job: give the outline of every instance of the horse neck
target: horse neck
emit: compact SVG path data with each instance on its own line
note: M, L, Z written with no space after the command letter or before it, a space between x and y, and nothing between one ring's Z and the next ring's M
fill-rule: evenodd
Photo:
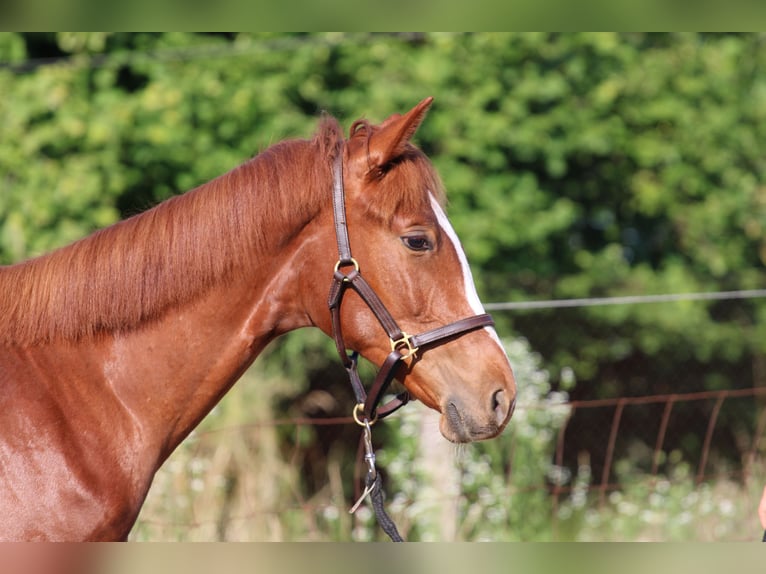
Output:
M44 341L24 344L40 356L78 356L71 364L71 377L57 372L61 392L79 395L91 393L95 380L102 380L105 393L116 398L126 424L137 426L146 452L154 452L158 466L220 399L273 337L313 322L298 291L302 274L312 274L312 264L327 247L316 240L318 219L327 219L331 202L329 161L319 159L310 142L293 142L275 147L226 175L48 258L13 270L18 279L35 279L53 271L62 262L68 263L70 282L64 299L89 301L88 305L70 311L70 317L38 334ZM71 336L66 329L79 322L85 324ZM47 309L64 309L49 303L39 315L44 319ZM109 273L95 274L96 267L110 269ZM138 287L138 293L127 293L125 286ZM89 270L84 260L94 259Z
M107 339L105 343L110 386L142 430L143 440L157 451L157 466L187 436L226 393L269 342L281 333L308 324L300 307L288 301L290 294L287 289L275 296L269 293L277 287L270 281L249 285L238 282L225 287L215 287L195 301L165 314L162 319L142 328Z
M269 342L283 333L313 323L299 291L302 274L310 274L320 252L314 222L327 216L331 204L329 173L321 162L311 161L306 148L269 150L246 166L193 192L199 194L216 192L220 197L219 201L233 211L228 219L236 222L236 228L215 230L221 236L240 234L237 245L218 256L234 260L221 275L188 301L171 307L158 318L130 331L114 334L110 350L110 368L119 375L113 386L124 404L135 404L134 411L151 431L152 440L161 446L159 462L189 433L223 396ZM146 408L146 395L152 395L154 408ZM243 185L242 180L257 182L253 186Z

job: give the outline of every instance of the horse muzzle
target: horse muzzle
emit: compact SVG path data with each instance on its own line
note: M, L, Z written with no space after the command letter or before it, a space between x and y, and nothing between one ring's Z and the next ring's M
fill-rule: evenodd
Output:
M474 400L468 401L463 400L453 395L446 400L441 409L440 430L443 436L448 440L455 443L465 443L494 438L501 433L509 421L515 408L515 393L502 389L498 389L491 393L489 399L482 404Z

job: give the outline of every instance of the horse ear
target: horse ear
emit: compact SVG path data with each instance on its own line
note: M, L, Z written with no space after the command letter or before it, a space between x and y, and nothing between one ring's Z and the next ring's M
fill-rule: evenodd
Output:
M419 127L432 103L434 97L427 97L404 115L393 115L383 122L380 127L371 137L369 143L369 158L371 163L370 167L379 168L401 155L405 150L406 145Z

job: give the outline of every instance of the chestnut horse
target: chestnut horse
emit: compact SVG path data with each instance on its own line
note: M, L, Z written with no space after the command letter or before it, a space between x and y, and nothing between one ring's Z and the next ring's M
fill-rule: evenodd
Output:
M443 188L429 160L409 142L432 102L429 97L403 116L394 115L378 126L358 120L345 140L335 119L324 118L313 140L281 141L235 169L195 189L51 253L0 270L0 539L119 540L127 538L156 472L166 458L217 403L271 340L293 329L314 325L329 335L333 328L326 295L337 259L332 197L334 160L341 153L349 240L366 279L404 331L421 332L483 312L461 246L445 215ZM424 352L396 373L413 397L442 413L440 428L447 440L462 442L491 438L501 432L512 414L516 388L509 361L492 327L482 327L448 340ZM348 292L341 311L345 345L380 366L392 349L388 338L359 294Z

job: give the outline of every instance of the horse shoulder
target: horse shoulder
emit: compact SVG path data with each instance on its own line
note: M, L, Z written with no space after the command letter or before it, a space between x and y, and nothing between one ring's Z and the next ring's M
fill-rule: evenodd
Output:
M0 538L11 540L112 540L125 538L137 516L152 479L135 467L141 459L135 456L137 430L128 415L121 413L120 407L105 400L106 393L95 393L93 387L106 384L90 375L87 381L59 350L58 361L37 349L5 347L0 355L0 529ZM58 369L52 368L52 362L58 362ZM89 362L87 357L81 360L86 366ZM51 509L67 509L62 513Z

